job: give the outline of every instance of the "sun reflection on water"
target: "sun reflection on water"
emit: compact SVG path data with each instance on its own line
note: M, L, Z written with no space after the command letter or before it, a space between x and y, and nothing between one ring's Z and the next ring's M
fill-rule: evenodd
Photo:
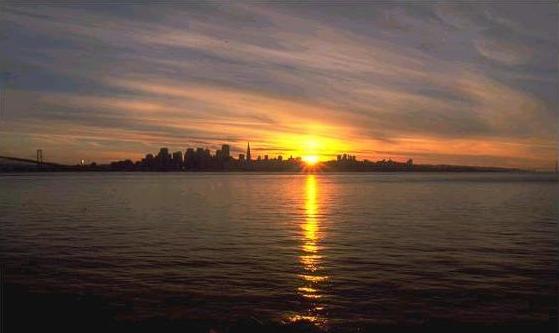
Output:
M292 321L298 321L303 320L311 322L317 325L322 326L326 324L326 319L323 314L324 305L319 302L324 296L321 289L322 284L329 278L321 272L321 266L323 258L321 254L319 223L319 206L317 200L317 180L315 175L308 175L305 184L305 220L301 226L303 233L301 253L299 260L305 272L299 276L303 285L296 290L299 294L308 304L307 309L302 313L296 314L289 319Z

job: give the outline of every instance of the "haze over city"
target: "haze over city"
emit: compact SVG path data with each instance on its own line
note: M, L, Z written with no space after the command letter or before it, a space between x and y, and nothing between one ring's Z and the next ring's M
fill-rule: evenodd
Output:
M553 2L530 4L421 4L343 5L315 2L288 5L208 2L167 6L110 5L96 4L34 6L9 4L0 4L0 62L2 97L0 116L0 155L33 157L36 149L42 149L47 160L73 164L82 160L102 163L125 158L137 160L162 146L176 151L188 146L216 149L224 142L231 143L232 155L242 153L250 139L255 155L316 156L321 160L332 160L342 151L373 160L392 159L402 161L413 158L414 162L553 169L557 158L558 122L557 7Z

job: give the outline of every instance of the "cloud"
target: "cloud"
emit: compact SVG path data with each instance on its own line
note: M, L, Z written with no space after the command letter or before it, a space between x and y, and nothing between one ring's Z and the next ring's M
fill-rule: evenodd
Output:
M165 144L177 150L193 144L217 147L226 139L234 144L252 140L255 146L271 153L300 153L305 140L323 140L322 154L330 156L342 149L372 159L383 158L381 151L443 162L460 148L461 154L451 158L475 165L477 156L488 155L481 162L515 159L524 166L528 149L514 147L539 147L533 160L546 165L557 157L553 144L557 139L557 65L541 54L557 49L553 41L533 35L546 29L544 24L530 29L525 18L514 11L499 11L491 6L418 5L401 7L396 4L342 7L317 6L312 4L285 6L236 3L142 7L123 12L115 6L52 7L4 6L0 30L9 31L1 44L0 66L19 75L9 88L10 108L6 120L9 126L0 129L7 137L35 137L20 147L30 150L51 134L61 145L49 141L49 149L60 149L60 159L71 159L90 148L100 158L114 155L101 152L106 149L137 156ZM0 150L13 150L14 139L0 143ZM77 146L80 137L88 143L88 149Z
M532 55L532 50L521 45L517 45L501 41L488 39L479 39L474 41L474 45L481 55L489 59L506 64L511 66L524 64L527 63Z

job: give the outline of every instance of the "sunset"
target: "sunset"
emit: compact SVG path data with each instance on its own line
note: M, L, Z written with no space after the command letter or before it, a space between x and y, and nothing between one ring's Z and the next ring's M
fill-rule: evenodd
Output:
M0 2L0 332L155 332L174 333L554 333L558 331L557 256L559 252L559 8L556 0L418 1L407 0L233 1L198 0L180 1L15 1Z
M371 160L414 158L416 162L511 167L553 170L557 156L558 131L557 11L554 3L504 5L487 3L479 6L447 3L427 4L373 4L302 3L294 5L208 2L165 6L111 5L35 6L2 4L0 26L5 38L0 39L4 109L0 115L1 155L29 157L40 147L49 161L73 164L81 160L100 163L124 158L137 159L160 146L179 151L189 145L213 149L225 142L232 144L234 153L242 152L246 141L251 141L257 155L316 155L323 161L343 151Z

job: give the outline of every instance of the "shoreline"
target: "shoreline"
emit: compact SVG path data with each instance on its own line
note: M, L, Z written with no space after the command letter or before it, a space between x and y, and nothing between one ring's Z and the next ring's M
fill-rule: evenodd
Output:
M263 173L282 174L332 174L351 173L362 174L385 173L447 173L451 174L458 173L506 173L511 174L515 173L522 174L559 174L553 171L543 171L516 169L488 168L471 169L467 168L439 169L409 169L411 170L395 169L363 170L341 170L323 169L301 170L245 170L241 169L221 170L206 169L194 170L124 170L102 169L78 168L63 168L51 169L45 168L41 169L37 168L19 168L1 169L0 165L0 174L17 173L118 173L161 173L190 174L213 173L230 174L228 173L243 174Z

